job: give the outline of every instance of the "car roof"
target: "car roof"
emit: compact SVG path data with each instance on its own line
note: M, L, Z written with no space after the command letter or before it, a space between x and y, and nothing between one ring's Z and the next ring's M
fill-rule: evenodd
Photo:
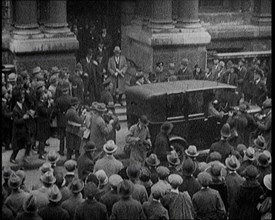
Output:
M181 81L176 81L166 82L156 83L146 84L139 86L134 86L127 88L126 92L126 96L128 93L129 95L133 94L136 96L141 96L145 98L149 98L153 96L157 96L167 94L172 94L189 92L202 90L221 89L236 89L236 86L234 86L214 81L202 80L183 80Z

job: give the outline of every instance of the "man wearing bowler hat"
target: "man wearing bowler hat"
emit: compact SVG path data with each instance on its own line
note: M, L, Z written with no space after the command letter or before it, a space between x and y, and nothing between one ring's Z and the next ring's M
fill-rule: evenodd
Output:
M108 215L107 210L105 205L99 202L95 199L95 197L99 192L99 190L95 184L91 182L88 182L84 187L84 193L86 197L86 200L77 207L75 213L74 220L87 220L91 219L98 220L106 220L108 219Z
M213 143L210 148L209 154L214 151L215 151L219 152L222 156L222 158L221 162L224 163L226 158L231 154L234 149L232 148L234 147L229 144L227 139L230 137L230 125L227 123L225 123L221 129L220 133L221 135L221 139L217 142Z
M68 210L63 209L61 206L60 202L62 198L62 195L60 191L56 185L53 185L53 186L49 192L48 196L49 202L50 203L46 206L40 209L39 209L38 213L43 219L60 220L69 220L69 215L67 211Z
M121 195L121 199L113 205L112 213L110 217L110 219L117 219L115 220L124 219L146 219L146 218L143 211L142 205L136 200L132 198L133 187L132 183L128 180L123 180L119 186L119 194Z
M113 51L114 52L114 56L110 57L108 63L108 70L110 74L110 77L114 86L112 93L115 103L117 100L122 106L124 105L122 101L122 95L124 94L125 90L125 74L127 70L127 62L125 56L121 55L121 51L119 46L116 46ZM116 98L117 94L118 96L118 100Z
M74 97L73 96L70 103L71 107L67 110L66 115L67 124L66 127L66 140L67 156L67 160L71 159L73 153L75 153L75 157L77 161L80 154L79 152L81 141L81 139L83 135L82 128L81 128L85 118L85 111L83 111L79 117L78 112L79 102L78 98Z

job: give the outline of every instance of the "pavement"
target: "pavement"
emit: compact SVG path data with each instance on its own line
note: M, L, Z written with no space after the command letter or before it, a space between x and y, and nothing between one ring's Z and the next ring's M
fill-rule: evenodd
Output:
M30 156L26 157L29 161L29 163L27 164L23 162L23 158L25 151L24 149L20 150L18 154L16 159L18 163L19 164L11 164L9 160L12 153L12 150L10 150L6 151L2 149L2 169L4 168L3 167L8 165L9 166L14 170L16 170L22 167L26 170L32 170L37 169L46 161L38 158L38 154L33 151L31 151ZM121 159L127 158L123 152L123 148L125 144L125 137L127 133L128 129L127 127L127 123L123 122L122 124L121 122L121 127L120 131L117 131L116 138L116 143L118 147L117 152L116 150L115 157ZM52 137L48 139L49 146L45 147L45 149L48 153L51 150L59 151L59 140L56 138L52 138ZM62 166L66 160L66 150L65 152L65 156L61 156L59 162L58 160L57 166ZM83 151L82 146L80 150L81 152Z

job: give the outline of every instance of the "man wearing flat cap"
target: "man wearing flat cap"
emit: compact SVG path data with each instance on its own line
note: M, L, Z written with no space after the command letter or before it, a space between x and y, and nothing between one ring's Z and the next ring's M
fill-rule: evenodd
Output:
M150 135L148 127L149 122L147 118L147 116L143 115L142 116L141 115L137 124L131 126L127 135L125 139L126 141L126 145L128 145L129 146L131 150L130 155L130 159L131 159L135 160L143 165L145 164L145 161L148 150L150 150L152 143L151 145Z
M114 87L112 91L112 94L115 102L118 101L122 106L124 105L122 101L122 96L125 92L125 74L128 68L127 63L125 56L121 55L121 51L118 45L114 49L114 56L110 57L108 63L108 70L110 74L110 77L112 81ZM116 99L116 97L118 94L118 99Z
M85 111L81 112L81 115L78 114L79 101L77 97L73 97L72 99L71 97L71 107L67 110L66 115L67 122L66 129L66 140L67 156L67 160L70 160L73 153L75 153L75 156L76 160L78 159L80 152L79 152L81 141L83 134L81 130L82 125L84 121L85 115Z
M198 192L193 195L192 200L193 205L195 214L194 217L196 219L222 219L225 217L226 211L222 200L218 192L218 191L209 188L209 184L211 183L212 179L211 175L208 173L204 171L205 172L201 172L198 176L198 180L202 187Z
M176 174L170 174L168 178L168 180L171 186L171 191L166 194L161 200L161 201L163 205L168 211L168 212L170 219L194 219L194 210L190 195L185 191L186 192L181 192L177 189L182 183L183 180L180 175Z
M142 206L138 201L132 198L133 187L132 183L128 180L123 180L119 186L119 194L121 195L121 199L113 205L112 213L110 217L110 219L117 219L115 220L124 219L146 219L146 218L143 211Z

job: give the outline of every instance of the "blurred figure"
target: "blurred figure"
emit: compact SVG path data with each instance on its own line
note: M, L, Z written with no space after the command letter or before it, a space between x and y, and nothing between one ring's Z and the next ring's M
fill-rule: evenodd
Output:
M192 79L193 77L192 71L189 69L188 64L189 62L187 58L183 58L181 61L180 65L180 69L178 71L176 75L177 75L178 80L185 80Z

